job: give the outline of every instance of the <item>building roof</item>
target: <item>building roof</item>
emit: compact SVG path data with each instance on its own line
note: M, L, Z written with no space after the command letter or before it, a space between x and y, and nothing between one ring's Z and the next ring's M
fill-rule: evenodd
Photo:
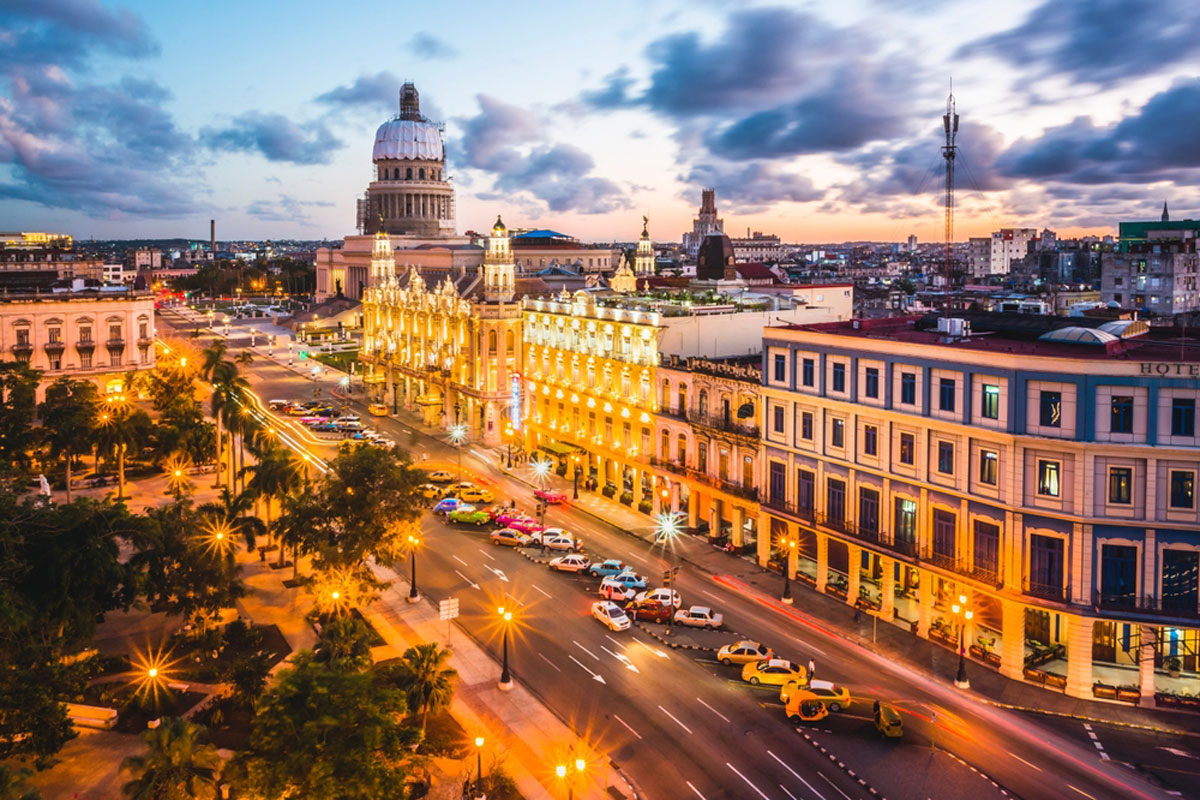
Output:
M382 124L377 130L373 152L373 162L387 159L443 161L444 155L441 132L437 124L426 121L402 119L398 117Z
M546 238L567 239L574 240L574 237L568 235L563 233L548 229L537 229L518 234L512 237L514 240L525 239Z
M763 263L752 262L750 263L741 263L736 265L736 269L738 273L743 279L750 280L769 280L773 282L781 282L775 274Z

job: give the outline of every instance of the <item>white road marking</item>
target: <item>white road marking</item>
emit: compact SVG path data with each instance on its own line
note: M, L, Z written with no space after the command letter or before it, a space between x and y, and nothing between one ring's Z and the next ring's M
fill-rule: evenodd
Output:
M606 683L602 676L594 672L593 672L572 656L568 654L568 658L591 675L593 679L601 683Z
M783 766L811 791L815 795L821 800L825 800L825 798L790 766L768 749L768 754L779 763Z
M463 580L467 581L469 585L476 589L480 589L480 586L469 578L459 571L455 570L456 574L458 574Z
M784 791L792 800L798 800L795 795L794 795L781 784L779 784L780 789Z
M1093 796L1085 792L1070 784L1067 784L1067 786L1085 797L1089 798L1091 800L1096 800Z
M509 580L503 571L489 566L484 564L485 569L487 569L491 572L503 582L508 582Z
M852 800L849 796L837 786L826 776L821 772L819 770L817 774L847 800Z
M669 660L670 656L666 653L632 636L633 641L645 647L657 656Z
M704 594L716 600L720 601L723 598L720 598L714 594L706 590L699 590Z
M715 714L721 718L728 723L732 721L719 711L707 703L703 700L697 696L696 700Z
M660 704L658 706L661 711L668 716L687 732L691 735L693 733L691 729L683 723Z
M496 560L493 556L485 550L481 548L478 548L480 553L482 553L486 557L491 560Z
M1042 771L1041 768L1014 754L1010 752L1011 756L1025 765L1038 771Z
M606 634L605 637L611 642L619 647L625 647L625 644L621 642Z
M760 796L765 800L770 800L770 798L759 789L743 774L728 762L726 762L726 766L732 770L736 774Z
M634 666L628 657L621 654L615 653L602 646L601 649L621 662L625 665L627 669L636 673L640 672L635 665Z
M613 718L615 719L640 740L643 738L640 734L621 718L617 715L613 713Z
M792 640L803 647L807 648L822 656L826 655L825 651L811 644L793 636Z
M529 584L532 588L542 594L549 599L554 599L551 595L543 590L535 584Z
M1178 757L1189 758L1195 759L1200 757L1178 748L1165 746L1158 746L1156 749L1162 750Z
M707 800L702 793L701 794L697 788L689 781L685 781L689 788L691 788L694 793L703 800Z
M468 562L467 562L455 555L452 555L452 558L457 561L464 566L469 566Z
M480 458L486 461L490 461L490 457L487 455L474 448L470 448L470 452Z
M561 673L561 669L551 661L542 654L540 653L536 653L539 657L557 671Z
M598 661L601 660L594 653L575 640L572 640L574 644L585 652L589 654L594 659Z

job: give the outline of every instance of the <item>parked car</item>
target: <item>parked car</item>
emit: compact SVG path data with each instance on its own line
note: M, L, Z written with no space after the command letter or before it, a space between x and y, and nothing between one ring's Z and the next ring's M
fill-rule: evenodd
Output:
M374 416L387 416L389 412L386 405L376 403L369 405L368 410L369 413Z
M723 621L723 615L707 607L699 606L693 606L687 609L681 609L675 613L674 623L690 627L697 627L711 630L722 627Z
M669 606L657 600L643 600L631 602L625 605L626 613L638 620L642 620L664 624L671 618L672 610Z
M622 603L626 603L631 601L636 592L617 583L610 583L607 578L603 580L598 588L598 595L602 598Z
M581 572L587 569L591 562L584 557L578 554L569 554L564 556L556 557L549 562L549 568L557 571L570 572Z
M438 514L447 514L455 510L459 503L458 498L443 498L433 507L433 513Z
M291 404L292 401L280 399L273 399L268 401L268 408L273 411L277 411L283 409Z
M764 684L781 686L789 681L807 682L807 671L804 667L782 659L771 659L766 661L751 662L744 665L742 671L742 679L754 685Z
M492 516L490 512L485 509L481 509L469 504L465 504L460 502L456 508L448 513L448 522L467 524L473 524L477 526L482 526L492 521Z
M631 628L631 621L622 609L614 603L607 601L597 601L592 604L592 616L614 631L622 631Z
M602 583L609 583L615 585L619 585L633 593L632 595L647 588L647 581L645 577L637 574L630 569L626 570L616 575L609 576L603 579Z
M526 515L515 509L509 508L499 510L494 520L499 524L506 526L512 521L519 519L527 519Z
M596 577L606 577L616 575L625 571L629 568L618 559L607 559L604 561L593 564L589 569L589 573ZM553 529L547 529L548 532Z
M542 526L536 520L526 517L519 517L508 521L507 526L521 531L528 534L541 530Z
M477 488L477 484L469 481L461 481L452 484L446 488L448 490L452 490L460 493L467 489Z
M658 588L650 592L644 591L637 594L635 598L639 602L645 599L655 599L672 605L677 609L681 607L681 598L677 590L662 588Z
M534 491L535 497L549 504L560 504L566 501L567 497L565 493L557 490L547 489L538 489Z
M768 660L774 656L773 650L757 642L749 640L741 640L721 647L717 655L717 659L722 665L743 664Z
M578 552L582 550L582 541L566 535L559 535L555 536L542 536L540 544L547 549L561 551L573 551Z
M420 484L416 489L416 492L422 497L427 500L432 500L441 496L441 488L431 483Z
M780 692L780 700L786 705L811 700L819 701L827 705L830 711L837 712L851 708L851 695L846 688L824 680L810 680L807 685L803 685L798 681L791 680L783 685Z
M464 489L459 492L459 498L465 502L482 503L490 503L494 501L495 497L494 493L488 489L480 487L473 487Z
M440 484L453 482L454 478L453 473L443 470L433 471L428 477L431 482Z
M547 527L531 534L536 544L540 544L543 538L561 535L564 536L571 536L565 529L557 527Z
M493 531L488 537L493 545L501 545L514 547L521 546L528 546L530 543L530 536L509 528L504 528Z

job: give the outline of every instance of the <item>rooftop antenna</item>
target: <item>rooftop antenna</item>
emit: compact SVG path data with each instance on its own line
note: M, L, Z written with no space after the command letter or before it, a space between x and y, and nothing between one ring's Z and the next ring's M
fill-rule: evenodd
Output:
M946 284L946 314L949 315L952 267L954 198L954 181L955 161L957 148L956 137L959 125L959 117L956 110L951 77L950 92L947 99L946 110L943 120L945 144L941 151L945 162L944 210L945 216L945 239L944 268Z

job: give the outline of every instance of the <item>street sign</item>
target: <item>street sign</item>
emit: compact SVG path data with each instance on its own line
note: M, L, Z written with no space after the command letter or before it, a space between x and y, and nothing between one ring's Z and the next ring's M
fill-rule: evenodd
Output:
M459 616L459 599L455 597L450 597L439 601L439 618L443 621L449 621L455 619Z

